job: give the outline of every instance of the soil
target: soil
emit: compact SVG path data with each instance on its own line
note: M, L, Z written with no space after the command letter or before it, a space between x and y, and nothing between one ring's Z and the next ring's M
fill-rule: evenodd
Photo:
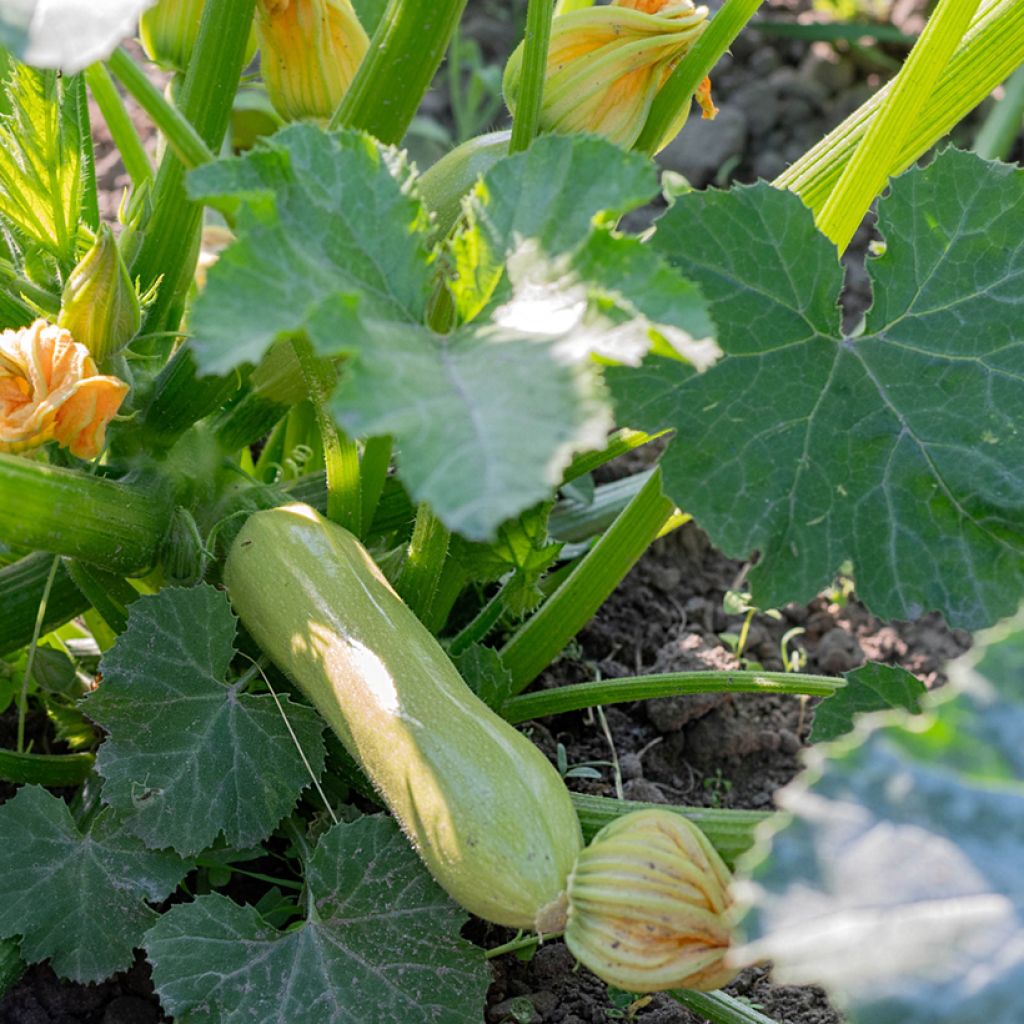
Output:
M645 701L604 710L608 736L597 717L579 712L527 725L538 745L552 757L562 743L570 764L616 761L624 796L636 800L738 808L770 809L775 792L797 774L813 718L812 703L796 697L728 695ZM860 50L792 40L752 28L743 34L715 74L715 94L722 111L714 125L694 125L660 157L664 166L685 173L696 187L773 177L876 89L902 51L882 51L889 64ZM543 687L652 672L738 667L740 660L723 635L740 633L744 616L725 613L725 592L741 588L747 566L716 553L696 526L688 525L654 545L560 660L536 684ZM904 666L930 686L942 683L944 663L966 649L970 638L931 615L912 623L883 623L866 612L841 583L807 604L783 607L778 617L759 611L751 622L743 656L769 669L782 669L782 636L801 629L786 649L803 651L806 671L838 675L869 659ZM528 962L509 955L496 960L485 1020L495 1023L530 1021L539 1024L599 1024L628 1018L621 1004L613 1004L604 985L577 965L562 942L547 942ZM33 966L0 1004L0 1024L153 1024L166 1020L152 992L147 966L141 956L132 969L96 987L61 983L46 965ZM818 988L773 985L766 966L745 970L727 989L781 1024L838 1024L841 1019ZM497 59L506 48L525 5L476 0L467 14L466 32L479 40L486 59ZM100 145L96 162L106 217L113 220L126 178L96 116ZM862 257L872 233L866 223L848 261L847 323L854 324L870 301ZM704 1024L666 995L632 1007L633 1018L645 1024ZM583 792L616 795L616 769L598 765L599 779L570 778L570 786ZM907 31L919 29L923 2L896 0L892 14ZM804 0L776 0L768 16L810 15ZM511 937L508 932L476 924L469 934L493 947ZM429 97L428 112L451 126L444 92ZM137 121L148 139L153 133L141 115ZM0 787L0 803L11 795L11 787Z

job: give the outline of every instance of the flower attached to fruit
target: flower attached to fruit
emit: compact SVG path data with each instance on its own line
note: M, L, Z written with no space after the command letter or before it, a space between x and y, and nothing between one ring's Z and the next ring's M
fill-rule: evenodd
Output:
M101 376L88 349L74 340L68 331L40 319L20 330L6 330L0 333L0 452L15 453L34 448L54 439L78 458L89 459L96 457L104 447L106 426L116 414L128 392L128 385L116 377Z
M369 47L369 39L349 0L257 0L256 27L262 55L261 67L268 94L277 113L288 122L306 118L325 120L330 118L347 91Z
M205 0L160 0L142 14L139 21L139 38L148 57L155 63L171 71L182 72L186 71L199 31ZM246 63L251 60L255 52L255 35L251 32Z
M98 231L95 242L71 273L64 288L58 325L89 350L95 360L101 363L127 346L140 330L142 313L140 299L128 273L117 242L108 226L102 225Z
M624 815L601 830L579 857L568 884L569 908L565 939L575 957L602 979L629 992L651 992L680 987L708 991L724 986L736 973L722 965L731 941L729 872L703 833L685 818L671 811L651 810Z
M560 133L590 132L602 135L626 149L632 146L641 133L657 93L706 28L708 9L689 0L614 0L611 5L570 10L554 19L547 63L541 122L542 130ZM522 45L513 54L506 67L503 86L508 107L515 113L519 97L523 52ZM688 104L656 148L663 148L681 130L690 110ZM715 115L707 79L696 94L707 118Z

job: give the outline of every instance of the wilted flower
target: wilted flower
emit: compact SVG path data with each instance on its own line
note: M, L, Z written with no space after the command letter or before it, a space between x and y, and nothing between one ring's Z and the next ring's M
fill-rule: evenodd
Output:
M574 956L602 979L626 991L647 992L684 988L711 991L727 983L736 972L722 966L731 941L729 872L702 832L685 818L671 811L651 810L624 815L601 830L579 857L568 884L569 908L565 939Z
M614 0L611 5L570 11L554 18L547 65L541 120L542 130L561 133L589 132L602 135L626 149L632 146L641 133L656 94L706 28L708 8L695 6L690 0ZM513 54L506 67L503 85L507 104L514 113L518 101L524 51L521 45ZM706 79L696 94L707 118L716 112L710 98L710 81ZM690 111L687 106L656 148L663 148L681 129Z
M369 46L369 39L349 0L258 0L256 26L262 55L261 67L268 94L276 111L287 121L309 118L328 120L346 93Z
M95 242L71 273L64 288L58 324L85 346L96 360L102 362L128 345L139 331L141 324L141 304L110 228L102 224L97 234Z
M80 458L89 459L97 456L104 446L106 426L116 414L128 392L128 385L116 377L100 376L88 349L74 340L68 331L40 319L20 330L6 330L0 333L0 452L17 453L54 440Z

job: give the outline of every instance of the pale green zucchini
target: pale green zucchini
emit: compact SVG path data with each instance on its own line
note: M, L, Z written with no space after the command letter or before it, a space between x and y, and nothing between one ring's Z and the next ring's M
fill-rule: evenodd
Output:
M500 924L546 932L561 930L565 921L567 880L583 844L579 824L564 783L542 752L472 694L435 639L401 600L356 538L303 504L254 513L240 532L227 559L224 578L242 623L271 659L308 696L366 772L436 879L457 902L478 916Z

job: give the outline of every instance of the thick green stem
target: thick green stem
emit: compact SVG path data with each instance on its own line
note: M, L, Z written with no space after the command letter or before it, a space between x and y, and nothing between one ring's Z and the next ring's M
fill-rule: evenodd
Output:
M163 94L123 48L119 48L112 55L109 61L111 71L164 135L177 157L186 168L191 169L213 160L215 156L194 126Z
M80 753L61 755L46 755L21 753L0 748L0 779L14 784L32 784L53 787L69 787L79 785L89 775L95 761L94 754Z
M341 433L329 410L328 402L330 387L325 378L324 368L318 360L308 339L304 337L293 339L292 344L305 381L309 398L315 413L322 443L327 483L327 518L358 536L362 533L362 500L358 449L353 441Z
M392 439L388 436L369 438L364 445L360 463L360 471L363 503L361 520L362 524L361 539L365 540L371 531L388 477L392 451Z
M170 522L170 504L159 493L7 455L0 455L0 540L16 548L45 551L77 558L116 572L132 573L151 565Z
M553 15L552 0L529 0L520 85L512 131L509 152L514 153L527 149L539 131Z
M149 401L142 414L139 429L130 440L134 439L141 449L166 448L171 446L195 423L222 406L239 388L239 376L233 373L225 377L199 377L194 358L187 346L182 346L162 369L154 382Z
M1020 131L1024 115L1024 67L1020 67L1007 81L1003 97L998 101L979 131L975 140L974 149L979 156L991 160L1006 160Z
M68 560L65 567L78 588L110 628L113 633L119 635L127 628L128 608L140 595L124 578L103 571L74 560Z
M330 128L346 127L367 131L385 143L398 144L404 136L445 54L468 0L391 0L371 41L370 49L346 95L330 122Z
M421 503L417 511L415 528L408 549L406 561L396 585L397 592L422 621L429 621L431 609L447 559L451 534L426 503Z
M738 857L753 846L755 829L773 815L769 812L692 807L648 803L572 793L571 797L585 838L588 842L601 828L620 817L638 810L654 808L673 811L689 819L703 831L727 864L733 865Z
M721 991L709 992L701 992L685 989L679 989L668 992L672 997L682 1005L700 1015L711 1024L778 1024L775 1020L766 1016L751 1006Z
M82 165L81 175L82 185L82 221L94 232L99 231L100 219L95 164L95 156L85 79L82 73L73 76L71 88L75 89L78 111Z
M98 106L135 189L152 179L152 167L140 137L113 81L104 64L96 63L86 69L85 76L89 89Z
M44 552L36 552L0 569L0 656L18 650L30 643L52 562L52 557ZM46 603L42 630L43 634L59 627L88 608L89 604L62 565L58 570L50 590L49 599Z
M216 418L213 427L216 437L225 453L233 453L265 437L289 411L289 406L250 391Z
M514 577L510 577L481 609L478 613L452 640L449 646L449 653L454 657L462 653L474 644L482 642L496 625L506 610L507 594Z
M904 143L940 76L967 30L981 0L941 0L892 86L888 95L816 218L819 229L835 243L840 253L845 250L874 200L885 188L892 167L898 164Z
M984 0L981 9L911 127L894 165L889 168L890 175L897 175L910 166L982 101L1024 61L1024 5L1017 0ZM773 182L776 187L792 189L813 211L818 211L828 198L841 174L882 108L894 84L890 83L873 96Z
M712 20L704 33L676 69L654 100L646 123L634 147L638 151L652 155L658 150L682 111L689 106L698 87L762 4L763 0L726 0L725 4Z
M132 276L140 278L144 287L150 287L158 278L162 278L156 300L150 308L143 328L144 334L178 329L197 256L203 206L188 199L184 184L186 169L172 149L164 155L154 188L152 219L146 224L144 242L132 269ZM180 94L180 109L209 150L217 152L226 131L247 48L256 0L207 0L192 58Z
M60 559L56 556L52 558L37 611L27 655L18 703L17 732L17 753L24 753L24 738L27 713L27 701L29 681L32 677L34 661L46 616L46 609L52 589L60 564Z
M673 503L662 493L662 475L659 468L623 512L564 582L541 607L513 636L501 651L502 659L511 674L514 693L518 693L534 680L597 611L657 536L674 511Z
M846 685L842 678L775 672L734 671L723 672L696 671L631 677L569 685L514 697L507 701L502 710L503 717L514 724L529 720L600 705L623 703L639 700L699 693L765 693L828 697Z

